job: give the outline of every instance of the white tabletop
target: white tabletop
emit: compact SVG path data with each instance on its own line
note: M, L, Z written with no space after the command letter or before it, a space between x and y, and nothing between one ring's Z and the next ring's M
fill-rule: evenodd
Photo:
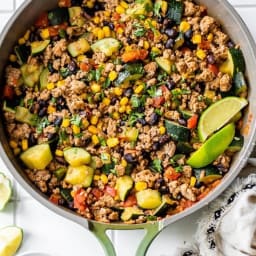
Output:
M18 254L20 256L24 253L35 252L34 256L40 256L39 252L52 256L103 256L104 254L102 249L95 237L87 230L70 221L59 216L47 209L32 198L13 180L14 190L13 198L4 211L0 213L0 227L11 225L19 225L24 231L24 240ZM202 210L173 224L166 228L155 240L148 251L147 256L162 256L173 255L175 248L182 247L188 243L193 241L193 235L196 229L198 221L202 212ZM108 233L115 245L118 255L127 256L133 256L137 247L143 236L143 231L112 231ZM256 12L256 0L229 0L243 18L255 38L256 38L255 14ZM8 19L24 0L0 0L0 32ZM7 174L7 176L12 178L6 167L0 159L0 170Z

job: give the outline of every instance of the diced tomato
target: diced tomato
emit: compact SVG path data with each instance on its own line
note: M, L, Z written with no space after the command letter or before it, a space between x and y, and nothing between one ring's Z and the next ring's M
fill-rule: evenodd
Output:
M9 86L10 85L5 85L3 92L3 97L6 99L12 100L14 96L14 91L13 87Z
M40 28L47 27L49 24L48 14L47 12L43 12L38 18L35 23L35 26Z
M182 47L181 50L183 54L188 53L186 52L191 52L191 50L187 47Z
M217 76L219 72L219 69L217 65L212 64L208 64L208 69L212 72Z
M91 192L98 200L103 194L103 190L102 192L101 190L97 188L93 188Z
M58 2L59 7L71 7L71 0L59 0L59 4Z
M198 115L194 114L196 115L194 115L190 118L187 120L187 128L191 129L195 129L197 126L198 119Z
M182 174L178 172L171 166L170 166L165 170L164 175L164 177L168 179L169 180L173 181L178 179L181 175Z
M105 190L107 194L108 194L113 197L115 197L117 192L116 193L116 189L110 186L106 186Z
M154 34L150 29L148 32L148 38L150 41L154 40Z
M64 23L59 25L53 26L48 27L49 33L51 37L58 36L59 32L59 30L65 30L67 27L68 26L67 23Z
M165 100L164 96L160 96L153 98L153 106L157 108L161 107L165 102Z
M90 65L86 63L82 62L82 64L81 62L79 66L82 71L86 72L90 70Z
M59 204L60 196L55 194L52 194L49 198L49 200L53 203L58 205Z
M168 93L169 93L169 89L164 85L162 85L161 88L163 94Z
M115 12L114 14L113 12L113 16L112 16L114 20L118 21L118 19L119 21L121 17L120 14L119 14Z
M137 200L135 194L131 194L133 195L129 195L126 200L123 204L124 207L131 207L135 205L137 205Z
M201 40L203 41L199 44L199 48L205 50L211 49L210 48L210 42L206 40Z
M123 62L131 62L139 60L145 60L148 55L148 51L143 49L137 49L127 52L123 53L122 57L121 57Z
M74 208L79 209L79 211L84 211L87 207L86 203L87 195L84 189L80 189L74 192Z

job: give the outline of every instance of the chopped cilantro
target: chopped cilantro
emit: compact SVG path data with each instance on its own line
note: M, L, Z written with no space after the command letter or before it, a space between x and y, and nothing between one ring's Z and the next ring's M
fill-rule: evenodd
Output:
M164 115L163 114L163 113L160 109L156 108L154 112L160 116Z
M148 94L153 98L153 97L157 97L162 96L162 92L161 88L157 88L156 86L151 86L147 91Z
M132 107L136 108L140 107L141 103L140 98L135 95L132 95L131 100Z
M80 116L78 115L73 115L70 120L71 124L75 125L79 127L80 127L81 123L81 121L82 121Z
M34 99L29 99L27 102L28 109L29 108L31 108L34 102Z
M153 160L149 167L152 171L161 173L163 169L161 160L160 159L157 159Z
M134 112L132 112L129 117L128 122L130 126L132 126L136 123L138 119L144 118L145 114L144 116L144 113Z
M103 146L107 146L106 141L104 138L100 137L99 136L100 145Z
M137 29L134 31L134 35L137 37L141 37L145 35L146 31L146 30L140 23L137 23L133 24L133 27Z
M48 126L50 123L47 117L43 117L38 123L36 129L37 133L40 134L42 133L44 128Z
M59 133L59 144L64 144L62 143L68 139L68 136L65 130L60 130Z
M177 96L182 95L191 94L191 91L190 90L177 88L172 90L171 91L171 92L173 96Z
M105 164L102 168L101 171L105 174L109 174L111 173L116 174L115 165L115 163L113 162L109 164Z
M178 166L174 168L177 173L179 173L183 171L183 167L182 166Z
M160 15L161 5L161 1L157 1L159 2L155 2L153 10L155 16L160 16L161 14Z
M105 81L103 87L104 89L108 88L111 84L111 79L110 81L109 76Z
M97 69L96 68L95 75L95 80L98 82L100 79L102 72L104 68L105 67L101 66Z

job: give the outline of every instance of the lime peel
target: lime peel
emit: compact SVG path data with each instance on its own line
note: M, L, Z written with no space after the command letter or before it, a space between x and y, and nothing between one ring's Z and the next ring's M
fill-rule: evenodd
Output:
M12 188L10 180L2 173L0 173L0 211L3 210L10 199L12 194Z

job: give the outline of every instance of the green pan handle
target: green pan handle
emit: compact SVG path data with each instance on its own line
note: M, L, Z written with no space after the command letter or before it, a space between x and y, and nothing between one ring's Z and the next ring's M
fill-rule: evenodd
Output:
M136 256L145 256L148 249L150 245L154 239L163 228L163 226L161 222L157 222L142 224L127 225L125 224L107 224L95 222L89 222L89 228L99 240L104 250L106 256L117 256L115 249L113 245L113 244L109 238L106 233L107 230L125 230L144 229L147 231L136 252Z

